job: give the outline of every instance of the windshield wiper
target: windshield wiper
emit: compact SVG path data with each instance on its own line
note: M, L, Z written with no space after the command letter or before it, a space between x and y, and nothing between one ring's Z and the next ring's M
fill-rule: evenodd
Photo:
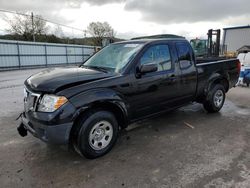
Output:
M107 68L95 66L82 65L81 67L92 69L104 72L109 72Z

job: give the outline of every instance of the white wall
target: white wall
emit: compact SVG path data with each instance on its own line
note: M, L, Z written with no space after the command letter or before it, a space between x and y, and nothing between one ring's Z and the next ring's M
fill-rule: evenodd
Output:
M224 35L225 35L224 37L225 41L222 41L225 43L223 44L227 46L227 51L230 52L235 52L240 48L245 45L250 45L250 28L242 28L240 29L233 29L225 30Z

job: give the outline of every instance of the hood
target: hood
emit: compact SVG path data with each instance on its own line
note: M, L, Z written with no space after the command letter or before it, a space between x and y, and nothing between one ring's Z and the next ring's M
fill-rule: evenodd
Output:
M97 80L107 78L112 76L116 73L108 73L90 69L83 68L81 67L66 67L64 68L55 68L47 69L43 71L33 75L30 77L25 81L25 85L29 88L34 91L40 92L53 93L60 91L67 88Z

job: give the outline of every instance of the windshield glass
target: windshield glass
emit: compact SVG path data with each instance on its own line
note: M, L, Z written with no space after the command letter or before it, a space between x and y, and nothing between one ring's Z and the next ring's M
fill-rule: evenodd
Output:
M114 72L120 72L136 54L143 45L142 43L124 43L120 44L112 44L106 47L99 52L93 56L82 65L83 67L85 66L91 68L103 69L104 70Z

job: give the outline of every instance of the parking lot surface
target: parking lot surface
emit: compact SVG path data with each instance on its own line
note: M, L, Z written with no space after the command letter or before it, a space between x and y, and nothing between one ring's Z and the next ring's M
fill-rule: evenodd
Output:
M207 114L200 104L195 103L172 112L131 125L127 130L123 131L116 145L110 153L100 159L90 160L81 157L63 147L51 146L46 144L30 135L23 138L19 136L16 130L19 121L15 120L23 109L23 82L30 75L40 71L39 69L5 72L0 72L0 187L72 187L97 188L102 187L113 188L126 187L145 188L158 187L162 188L173 187L241 187L250 187L250 88L239 87L231 89L227 95L227 99L221 112L216 114Z

